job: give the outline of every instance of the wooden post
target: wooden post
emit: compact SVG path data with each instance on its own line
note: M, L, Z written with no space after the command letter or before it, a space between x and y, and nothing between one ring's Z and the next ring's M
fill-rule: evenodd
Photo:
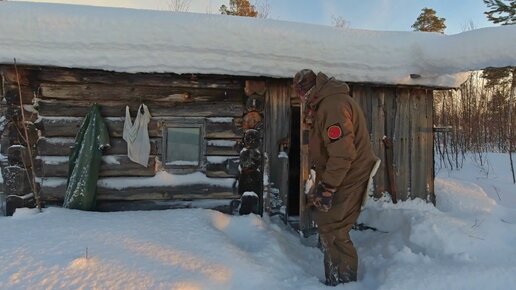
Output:
M299 216L299 230L303 233L309 233L314 227L314 223L310 216L310 209L306 205L305 188L305 184L309 177L310 170L309 157L309 150L308 146L309 138L309 131L308 124L305 123L303 114L300 114L301 122L300 120L301 140L301 146L300 144L301 151L300 164L301 172L300 183ZM301 107L301 112L304 112L304 103Z
M288 217L289 209L288 205L289 187L289 180L284 177L279 185L279 197L280 207L279 211L284 210L283 217L285 223L289 222L288 221ZM287 154L283 151L279 154L279 159L281 166L281 176L289 176L289 159Z

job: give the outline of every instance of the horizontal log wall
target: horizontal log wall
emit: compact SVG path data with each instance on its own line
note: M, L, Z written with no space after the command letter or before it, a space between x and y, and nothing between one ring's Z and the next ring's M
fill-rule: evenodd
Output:
M131 161L127 155L103 155L101 161L101 166L99 174L100 177L127 176L155 176L155 156L150 156L147 167L142 166L139 164ZM68 156L40 156L36 158L36 164L35 164L37 176L44 177L67 177L69 172L68 171L69 167Z
M68 157L83 119L90 109L93 103L98 103L109 131L111 147L103 155L99 178L113 177L120 178L149 178L155 175L156 160L160 160L163 152L163 125L171 122L186 121L190 118L204 119L204 159L200 170L210 179L218 180L222 178L234 179L238 173L238 155L241 148L243 105L243 82L239 79L215 76L202 76L167 74L135 74L88 70L42 67L19 66L18 70L24 104L33 104L39 115L36 125L42 135L37 144L36 172L39 178L50 179L61 179L60 186L42 182L42 200L59 201L64 198L64 186L62 182L68 176ZM130 200L218 198L235 198L234 186L220 186L194 184L186 186L127 187L123 191L98 186L98 200ZM122 138L126 105L130 108L131 116L135 118L140 103L145 103L149 108L152 118L148 126L151 143L151 155L148 166L144 167L129 160L127 156L127 144ZM0 71L4 80L6 90L17 90L17 77L13 67L0 65Z
M158 102L146 102L143 98L142 100L148 107L153 117L170 117L172 111L174 117L213 117L222 116L241 117L243 109L243 104L231 101L219 102L184 102L182 103L170 101ZM36 106L39 113L44 116L49 117L57 116L61 118L63 110L67 112L67 117L83 117L89 112L91 105L95 101L87 101L69 100L65 101L55 100L49 100L45 98L37 101ZM125 108L127 104L130 108L131 115L135 115L139 105L139 97L135 96L133 100L129 102L125 102L112 97L106 99L98 102L101 106L100 111L103 116L118 117L125 117Z
M218 199L207 199L185 200L134 200L126 201L122 200L114 201L97 201L96 210L105 212L120 211L145 210L158 210L173 209L196 208L206 208L216 210L228 214L233 214L234 209L230 206L231 201L226 199L216 198Z
M71 147L74 145L75 139L74 137L43 137L39 139L37 145L37 154L40 156L69 156L71 152ZM111 147L107 149L104 153L107 155L127 155L127 143L121 138L113 138L113 136L110 140ZM157 155L161 154L162 150L162 138L150 138L150 143L151 147L150 154L153 155Z
M240 197L234 193L232 186L220 186L212 184L193 184L170 186L161 186L159 185L150 187L138 186L127 186L123 188L114 188L106 186L102 184L105 179L100 178L97 187L97 200L102 201L108 200L112 201L117 200L158 200L181 199L202 199L235 198ZM66 178L49 178L47 179L39 179L41 186L41 199L49 201L63 201L66 188ZM123 183L126 178L119 178L119 182ZM143 183L147 177L140 177Z
M217 156L217 155L228 156L238 156L242 146L240 140L220 140L214 139L216 140L206 140L206 155Z

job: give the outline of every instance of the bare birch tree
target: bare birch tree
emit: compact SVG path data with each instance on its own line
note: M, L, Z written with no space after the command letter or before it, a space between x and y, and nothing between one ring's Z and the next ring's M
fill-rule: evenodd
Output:
M338 16L332 15L331 18L332 26L339 28L346 29L350 27L350 23L344 18L342 16Z
M271 7L269 1L267 0L257 0L254 2L254 6L255 6L258 13L257 17L260 18L264 18L264 19L269 17L271 11Z
M168 4L167 2L168 10L178 12L185 12L189 11L191 2L191 0L169 0Z

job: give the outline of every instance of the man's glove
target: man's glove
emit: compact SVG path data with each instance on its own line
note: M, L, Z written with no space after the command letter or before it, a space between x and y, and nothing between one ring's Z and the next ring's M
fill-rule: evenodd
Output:
M320 182L313 196L309 197L309 202L311 202L315 207L321 211L326 212L328 212L332 206L332 202L334 195L336 191L336 188L328 185L322 182Z

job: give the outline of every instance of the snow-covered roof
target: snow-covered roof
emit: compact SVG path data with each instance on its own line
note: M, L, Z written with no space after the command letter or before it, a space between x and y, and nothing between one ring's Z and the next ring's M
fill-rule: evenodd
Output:
M349 82L364 82L445 87L457 87L464 79L464 74L456 73L493 66L516 66L516 25L483 29L447 36L435 33L378 31L347 29L266 19L261 19L220 15L80 6L74 5L10 2L0 1L0 63L12 63L14 58L24 64L100 69L128 72L163 72L221 74L248 76L290 77L299 69L310 68ZM411 78L410 74L419 74L420 78Z

